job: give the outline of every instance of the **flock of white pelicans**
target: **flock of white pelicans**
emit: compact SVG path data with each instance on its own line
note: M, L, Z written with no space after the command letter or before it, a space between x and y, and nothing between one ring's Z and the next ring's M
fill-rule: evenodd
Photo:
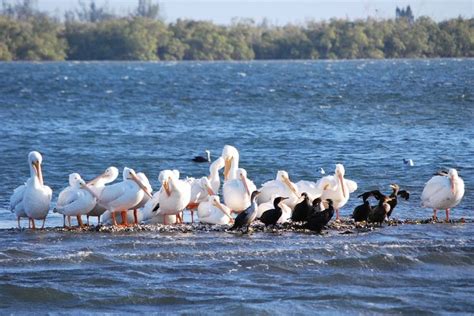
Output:
M183 222L183 211L190 210L193 222L195 210L200 222L211 224L231 224L235 221L233 214L238 214L248 209L254 202L256 210L255 218L259 218L262 213L273 207L273 200L277 197L284 197L280 203L282 214L277 223L287 222L291 217L293 209L306 196L312 199L331 200L336 211L336 220L339 219L339 210L347 203L350 194L358 188L356 182L344 178L345 170L342 164L337 164L334 175L324 176L316 182L307 181L291 182L288 172L278 170L276 179L265 183L260 187L256 201L250 201L252 193L257 190L256 186L247 176L247 171L239 166L239 151L234 147L226 144L221 156L210 164L209 175L198 179L191 178L181 179L179 170L163 170L159 174L160 189L154 193L146 176L127 167L123 168L123 181L114 183L120 173L116 167L111 166L93 180L87 182L77 173L70 174L68 187L61 191L53 211L64 215L64 226L71 225L70 217L76 217L79 226L83 227L82 216L87 216L88 224L90 216L98 217L98 222L107 224L125 226L141 223L151 223L174 224ZM42 155L34 150L28 154L28 163L30 170L30 177L25 184L15 189L10 200L10 210L16 215L19 228L21 218L29 218L29 227L35 229L35 220L43 220L43 226L51 207L52 189L44 184L42 172ZM446 216L449 217L449 210L460 202L464 194L464 183L455 169L450 169L449 172L434 176L426 183L421 198L423 207L432 208L436 219L436 210L446 210ZM221 188L221 180L219 172L223 168L222 203L218 195Z

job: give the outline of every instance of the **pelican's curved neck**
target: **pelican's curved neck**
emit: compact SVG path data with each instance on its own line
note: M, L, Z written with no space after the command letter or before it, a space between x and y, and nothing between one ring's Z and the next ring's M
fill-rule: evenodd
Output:
M36 171L32 163L30 161L29 165L30 173L30 177L32 178L36 178Z

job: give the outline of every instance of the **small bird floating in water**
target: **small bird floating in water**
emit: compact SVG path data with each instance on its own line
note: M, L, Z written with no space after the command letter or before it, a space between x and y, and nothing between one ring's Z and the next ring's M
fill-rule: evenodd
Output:
M422 207L431 208L433 209L433 219L437 221L437 210L441 209L445 209L446 213L446 221L449 222L449 215L450 209L459 204L463 197L465 192L464 181L458 174L457 169L451 168L447 174L443 173L434 176L426 183L421 196L422 204L421 202Z
M404 164L408 166L413 167L414 165L414 163L412 159L405 159L404 157L403 162Z
M192 160L193 162L200 163L210 163L211 161L210 151L205 149L206 157L200 156L195 156Z

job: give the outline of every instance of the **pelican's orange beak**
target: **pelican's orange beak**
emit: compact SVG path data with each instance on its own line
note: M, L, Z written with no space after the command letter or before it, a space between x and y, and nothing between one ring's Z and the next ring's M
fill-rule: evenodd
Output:
M133 180L137 183L137 184L145 193L145 194L151 198L152 198L152 195L149 193L147 188L139 178L133 173L131 175Z
M343 178L341 174L338 175L338 176L342 190L344 199L346 197L346 193Z
M36 171L37 176L42 186L44 184L43 179L41 165L39 162L40 161L37 161L33 163L33 165Z
M300 197L299 196L296 189L295 189L294 185L290 180L288 177L284 176L285 177L282 177L284 182L295 195L296 197Z
M213 196L211 195L216 195L212 189L213 188L211 188L208 186L206 186L207 188L208 195Z
M230 169L233 161L233 157L230 157L225 159L224 174L224 181L227 181L229 176Z
M172 195L171 194L170 188L169 185L169 179L170 179L169 177L167 181L166 179L163 183L163 186L168 196Z
M241 176L241 180L245 188L248 195L252 194L251 193L248 187L246 179L242 174Z
M102 178L105 174L106 173L103 173L101 174L90 181L86 183L88 184L86 185L92 185L92 186L96 184L98 180Z
M222 204L216 201L212 204L216 207L224 214L228 217L229 217L229 219L233 220L233 217L229 214L226 211L222 205Z
M99 201L99 196L97 196L95 192L89 188L88 184L84 184L86 185L82 186L82 188L89 192L94 198L96 198L97 201Z

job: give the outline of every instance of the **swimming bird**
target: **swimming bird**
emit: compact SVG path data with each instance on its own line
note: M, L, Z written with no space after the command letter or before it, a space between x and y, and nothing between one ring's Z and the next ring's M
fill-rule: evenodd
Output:
M289 198L286 197L278 197L274 199L273 204L274 209L270 209L266 211L260 216L259 220L267 226L271 225L275 226L278 221L282 215L282 210L280 206L280 203L285 200Z
M31 151L28 156L28 163L30 171L30 177L25 184L16 188L10 198L10 209L17 216L18 224L20 228L20 217L28 217L32 228L35 229L35 220L39 219L43 220L42 228L44 228L46 217L49 211L52 195L52 191L50 187L44 185L42 171L42 157L40 153L36 151Z
M158 196L159 208L155 213L160 216L171 215L176 215L179 221L183 221L180 213L186 208L190 201L191 197L191 186L188 182L179 179L180 175L179 170L162 170L159 175L159 180L162 185L161 189L157 194ZM164 217L164 224L167 224Z
M220 203L220 198L216 195L209 195L207 201L201 202L198 207L198 215L200 223L224 225L230 223L234 220L231 214L231 210L226 206Z
M304 227L313 231L320 232L322 232L321 231L325 225L327 225L332 218L334 214L333 200L329 199L325 202L327 202L328 206L325 210L321 211L317 212L319 211L314 212L308 217L307 222L304 226Z
M211 162L210 151L205 149L206 157L200 156L195 156L192 160L193 162L202 163L208 162L209 163Z
M235 219L234 221L234 225L229 229L231 231L236 229L240 229L246 226L246 230L248 233L250 224L256 219L257 212L257 208L256 197L258 196L259 192L260 191L253 191L251 195L251 203L249 207L238 215Z
M308 216L310 213L313 207L311 199L308 196L306 192L304 192L300 195L303 197L303 200L297 204L296 205L293 211L291 218L292 221L297 222L306 221Z
M363 204L356 206L353 212L352 216L355 222L358 222L367 221L369 215L372 210L372 208L368 199L369 196L372 196L370 195L366 195L365 193L358 196L363 198Z
M99 198L101 194L106 185L111 183L115 181L119 175L119 171L115 166L110 166L101 174L92 180L87 183L89 187ZM101 222L100 220L106 209L105 207L101 205L98 201L93 209L87 214L87 223L89 226L89 216L98 217L98 226Z
M324 200L331 199L336 212L336 220L340 219L339 218L339 211L347 202L349 198L349 194L357 190L357 183L353 181L344 178L345 174L345 170L343 164L336 164L335 175L333 176L326 176L319 180L317 184L318 188L322 190L321 199Z
M266 202L271 201L273 195L284 196L288 198L284 200L284 203L293 209L298 202L300 196L294 183L292 183L287 172L279 169L275 180L265 182L259 190L261 192L258 196L257 201L259 205Z
M191 178L186 178L186 182L190 184L191 188L191 195L189 204L187 205L187 209L191 211L191 218L194 223L194 210L198 207L200 203L208 199L208 197L217 194L211 189L211 184L208 177L203 177L199 179Z
M96 204L98 196L87 186L85 182L78 173L73 173L69 175L69 186L60 192L56 205L53 212L62 214L64 218L64 227L66 223L65 219L66 217L75 216L77 217L78 226L84 227L81 217L89 213L93 209ZM69 224L70 226L70 219Z
M404 164L408 166L413 167L414 165L414 163L412 159L405 159L404 157L403 162Z
M381 196L380 196L378 205L372 208L370 213L369 214L368 218L368 222L374 223L378 223L381 227L383 222L387 217L387 215L391 208L389 203L391 199L387 196L383 195Z
M446 213L446 220L448 223L450 209L459 204L463 197L465 191L463 179L458 174L456 169L453 168L449 170L447 175L435 175L426 183L421 196L422 207L431 208L433 209L433 219L437 221L437 210L441 209L445 209Z
M237 177L234 179L226 181L223 186L223 195L225 204L234 211L238 213L248 208L251 204L251 192L256 191L256 186L252 181L247 178L247 174L246 170L242 168L237 168Z
M126 167L123 170L123 181L118 183L107 186L103 189L99 199L99 203L107 208L111 213L113 225L117 225L115 213L121 211L122 225L128 226L127 211L142 201L144 193L152 197L146 186L138 177L134 170Z

